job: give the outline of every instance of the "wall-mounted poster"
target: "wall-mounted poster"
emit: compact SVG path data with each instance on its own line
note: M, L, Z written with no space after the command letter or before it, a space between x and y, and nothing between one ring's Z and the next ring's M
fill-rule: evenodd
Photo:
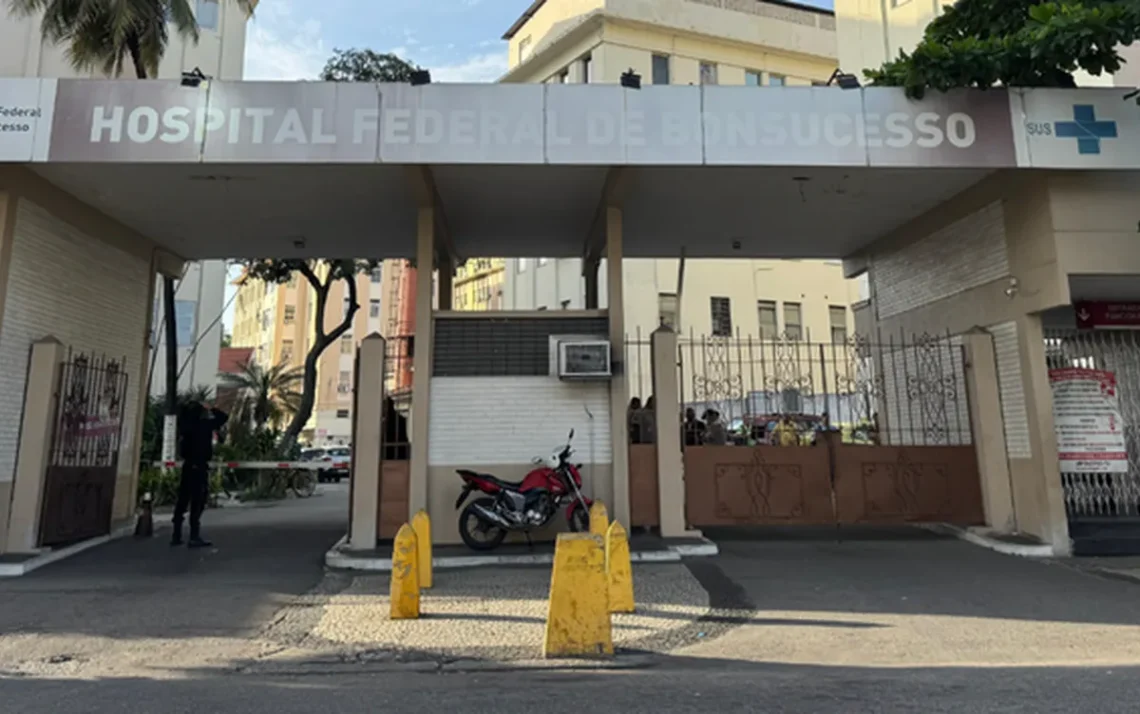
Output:
M1063 473L1128 473L1129 466L1124 434L1124 423L1120 412L1115 373L1110 371L1078 368L1066 368L1049 370L1053 396L1055 429L1058 446L1060 469Z

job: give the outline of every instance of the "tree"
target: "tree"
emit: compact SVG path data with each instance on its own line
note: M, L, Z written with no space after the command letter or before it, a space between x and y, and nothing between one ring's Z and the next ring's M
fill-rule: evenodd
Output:
M264 429L267 424L280 422L286 414L296 413L302 396L295 388L303 379L302 369L290 367L284 362L268 368L263 367L250 359L241 365L238 373L219 373L220 386L236 390L238 395L233 411L234 420L243 423L251 423L259 430Z
M865 70L866 77L875 85L904 86L909 96L920 99L927 89L945 90L961 87L989 88L997 85L1027 87L1075 87L1073 73L1079 69L1094 75L1118 72L1123 62L1116 48L1140 40L1140 3L1135 0L960 0L927 26L924 36L912 53L900 52L899 57L876 70Z
M221 338L220 347L224 348L228 348L232 347L233 336L231 332L224 330Z
M315 294L313 339L304 361L301 381L302 388L292 420L282 436L281 447L285 451L291 449L311 415L315 403L318 360L322 353L350 329L355 315L359 309L356 275L369 273L381 264L379 260L327 259L323 260L241 260L246 272L246 279L256 279L272 284L288 283L295 273L306 279ZM330 288L339 280L344 280L346 285L345 307L339 322L331 331L325 328L326 310Z
M410 82L413 72L421 69L392 53L378 53L368 49L350 49L346 50L334 49L334 54L327 62L320 75L320 80L340 82Z

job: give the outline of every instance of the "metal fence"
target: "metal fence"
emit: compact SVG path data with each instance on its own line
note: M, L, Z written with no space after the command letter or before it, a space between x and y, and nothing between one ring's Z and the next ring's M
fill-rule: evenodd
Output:
M50 463L55 466L115 467L118 458L126 399L128 377L123 368L124 360L116 360L103 356L72 352L61 366L59 402Z
M972 443L962 342L949 335L890 335L878 333L873 340L858 335L842 342L812 342L785 335L775 339L687 335L679 342L680 390L687 420L707 423L710 418L724 423L731 444L771 443L775 425L786 416L805 437L820 429L840 430L846 443L897 445L959 445ZM640 341L627 342L627 354L641 355Z
M1104 370L1114 374L1127 460L1127 473L1073 473L1061 471L1067 513L1071 520L1140 519L1140 334L1132 331L1062 330L1047 330L1045 334L1046 361L1050 370L1074 368Z

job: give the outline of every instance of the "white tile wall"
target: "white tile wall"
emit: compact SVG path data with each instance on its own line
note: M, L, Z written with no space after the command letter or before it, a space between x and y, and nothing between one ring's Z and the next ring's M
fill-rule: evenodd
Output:
M1008 458L1032 458L1032 452L1024 386L1022 378L1021 359L1017 327L1015 322L1007 322L988 328L993 336Z
M879 318L887 318L1007 276L1009 272L1002 203L995 202L924 237L889 251L873 256L871 275Z
M141 379L145 381L145 372L141 367L141 351L146 339L147 300L150 275L150 262L123 252L89 236L22 198L18 205L8 289L0 335L0 449L0 482L13 480L30 347L32 343L50 334L74 350L104 353L110 357L124 360L129 377L119 472L129 471L138 445L132 444Z
M576 463L607 464L611 462L609 403L609 384L605 382L564 382L552 377L437 377L432 379L430 396L429 465L464 466L526 464L538 456L545 456L564 443L571 428L575 430L573 445Z

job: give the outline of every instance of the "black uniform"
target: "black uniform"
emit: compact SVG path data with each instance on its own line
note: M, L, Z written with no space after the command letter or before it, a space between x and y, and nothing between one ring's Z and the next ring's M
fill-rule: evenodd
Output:
M213 434L227 422L227 414L217 409L206 410L201 404L191 404L184 410L179 419L180 451L183 462L179 491L173 519L174 532L172 540L173 545L181 543L183 518L189 506L190 540L191 545L204 543L200 536L200 519L209 495L209 463L213 453Z

